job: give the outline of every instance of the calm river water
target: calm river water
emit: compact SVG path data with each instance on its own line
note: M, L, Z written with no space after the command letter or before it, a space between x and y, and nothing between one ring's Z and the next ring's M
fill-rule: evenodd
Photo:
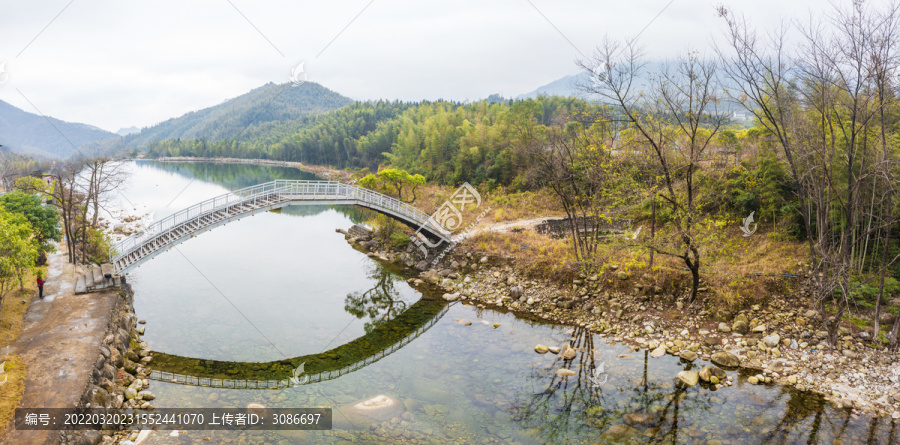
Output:
M275 408L334 407L333 431L155 431L146 438L145 444L227 443L242 444L345 443L475 443L479 444L662 443L717 444L780 443L892 443L895 426L890 419L853 416L811 395L783 387L748 385L731 370L739 384L715 392L701 386L683 388L672 380L680 370L695 367L669 355L655 360L572 327L543 323L492 310L428 300L406 283L403 271L387 269L349 246L336 230L373 217L367 212L351 207L299 206L249 217L202 234L145 263L130 273L138 317L147 321L145 339L169 369L239 379L252 367L258 376L283 375L283 367L304 360L309 374L329 370L333 378L277 389L227 389L151 381L157 407L244 407L253 402ZM136 213L151 213L155 220L195 203L227 191L276 179L315 179L311 175L285 168L197 163L160 163L140 161L131 166L133 175L122 193ZM586 351L566 366L580 373L564 380L554 372L564 365L557 355L533 353L534 344L559 345L570 340ZM357 402L381 394L395 399L400 405L383 419L363 418L348 408ZM590 382L590 369L604 362L608 378L601 386Z

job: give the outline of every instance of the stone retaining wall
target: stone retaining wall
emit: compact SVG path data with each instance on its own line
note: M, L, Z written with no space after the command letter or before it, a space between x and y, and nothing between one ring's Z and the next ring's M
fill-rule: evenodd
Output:
M132 408L154 409L148 402L155 397L147 389L150 383L146 378L150 371L149 366L150 354L140 337L143 333L143 327L139 327L133 304L134 293L130 285L122 279L122 284L119 288L119 298L109 318L106 334L97 352L91 377L82 394L78 407L89 408ZM60 431L60 445L91 445L116 443L119 439L133 438L136 432L90 431Z

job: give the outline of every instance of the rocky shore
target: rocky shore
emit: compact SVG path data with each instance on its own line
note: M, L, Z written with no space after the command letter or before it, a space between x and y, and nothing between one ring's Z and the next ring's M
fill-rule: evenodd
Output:
M873 348L868 333L851 326L840 328L840 339L836 349L831 348L816 311L798 302L804 300L794 296L772 296L766 306L756 305L734 313L706 308L701 301L687 306L684 297L670 295L644 275L634 276L613 266L601 276L581 276L567 284L542 282L525 279L507 259L480 255L461 245L434 267L413 247L400 251L381 247L368 231L355 227L348 232L341 230L349 242L378 260L401 264L419 276L408 280L415 287L430 287L448 301L462 301L481 307L500 308L558 323L579 326L615 342L630 345L635 351L649 349L651 358L669 354L688 361L703 360L717 364L674 376L687 384L696 384L698 378L722 388L734 384L729 378L720 380L720 368L750 370L739 374L751 384L778 384L819 393L838 407L900 418L900 354ZM612 291L603 283L625 284Z
M129 284L123 283L120 292L120 296L112 313L107 332L98 351L90 381L86 388L78 405L79 408L100 408L153 410L154 406L150 402L156 397L149 389L149 381L151 354L145 342L141 340L144 330L143 321L136 318L133 303L133 292ZM125 445L129 445L139 437L140 431L61 431L60 444L87 445L119 443Z

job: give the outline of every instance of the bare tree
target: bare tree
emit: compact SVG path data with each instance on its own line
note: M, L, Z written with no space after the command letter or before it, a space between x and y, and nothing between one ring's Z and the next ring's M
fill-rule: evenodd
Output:
M692 52L672 63L667 63L658 77L648 79L641 76L645 64L641 48L633 40L620 43L607 39L596 50L591 59L579 61L579 66L593 73L592 83L582 86L582 91L600 96L609 104L618 108L633 127L641 144L648 149L658 171L659 196L671 208L674 238L667 242L662 238L646 245L656 253L681 259L692 273L692 283L689 303L696 298L700 283L701 249L696 225L700 218L697 197L696 175L714 137L726 122L726 115L718 110L718 92L717 63Z
M892 77L896 64L897 5L893 4L882 10L872 9L858 1L849 9L836 8L826 22L816 19L795 26L802 38L793 56L787 49L788 26L783 25L762 38L746 19L721 8L719 12L726 22L727 48L716 48L732 86L731 97L744 105L773 138L788 164L798 190L799 211L804 221L810 257L809 288L834 346L841 320L851 305L859 283L853 276L864 271L870 238L882 232L881 282L875 317L877 321L884 285L884 272L889 264L888 251L891 226L895 223L892 184L895 156L888 147L888 131L894 118L887 112L894 103Z
M54 182L51 193L53 203L59 208L68 254L68 261L73 264L76 260L76 235L78 231L80 210L83 205L84 197L78 182L79 173L82 169L84 163L77 161L71 161L57 166L52 175Z
M106 208L112 194L127 178L122 162L109 158L99 157L90 159L73 159L58 166L52 175L54 180L52 195L54 204L60 209L61 217L69 254L69 261L73 263L78 259L76 254L80 246L81 262L87 262L91 243L92 231L100 231L99 220L101 210Z
M634 193L633 165L621 157L615 159L611 144L610 118L601 111L578 117L582 120L577 121L567 114L560 115L554 125L543 128L543 144L533 144L520 147L520 152L528 162L528 177L536 186L549 188L559 199L566 213L568 228L576 255L582 262L590 262L596 253L598 245L607 231L618 224L614 221L615 216L641 200L640 194Z

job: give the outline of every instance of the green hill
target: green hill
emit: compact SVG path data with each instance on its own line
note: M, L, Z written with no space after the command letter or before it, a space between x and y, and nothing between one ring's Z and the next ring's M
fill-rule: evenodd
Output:
M0 145L4 146L14 152L35 156L40 156L52 158L66 158L76 152L76 148L80 148L87 143L115 136L115 134L86 124L65 122L51 117L45 118L39 115L27 112L0 100Z
M350 99L311 81L300 85L268 83L247 93L214 106L191 112L143 129L139 132L98 142L89 147L103 152L142 149L154 142L163 140L200 139L211 142L234 139L243 140L276 140L284 135L294 133L304 125L303 118L312 115L339 108L351 103Z

